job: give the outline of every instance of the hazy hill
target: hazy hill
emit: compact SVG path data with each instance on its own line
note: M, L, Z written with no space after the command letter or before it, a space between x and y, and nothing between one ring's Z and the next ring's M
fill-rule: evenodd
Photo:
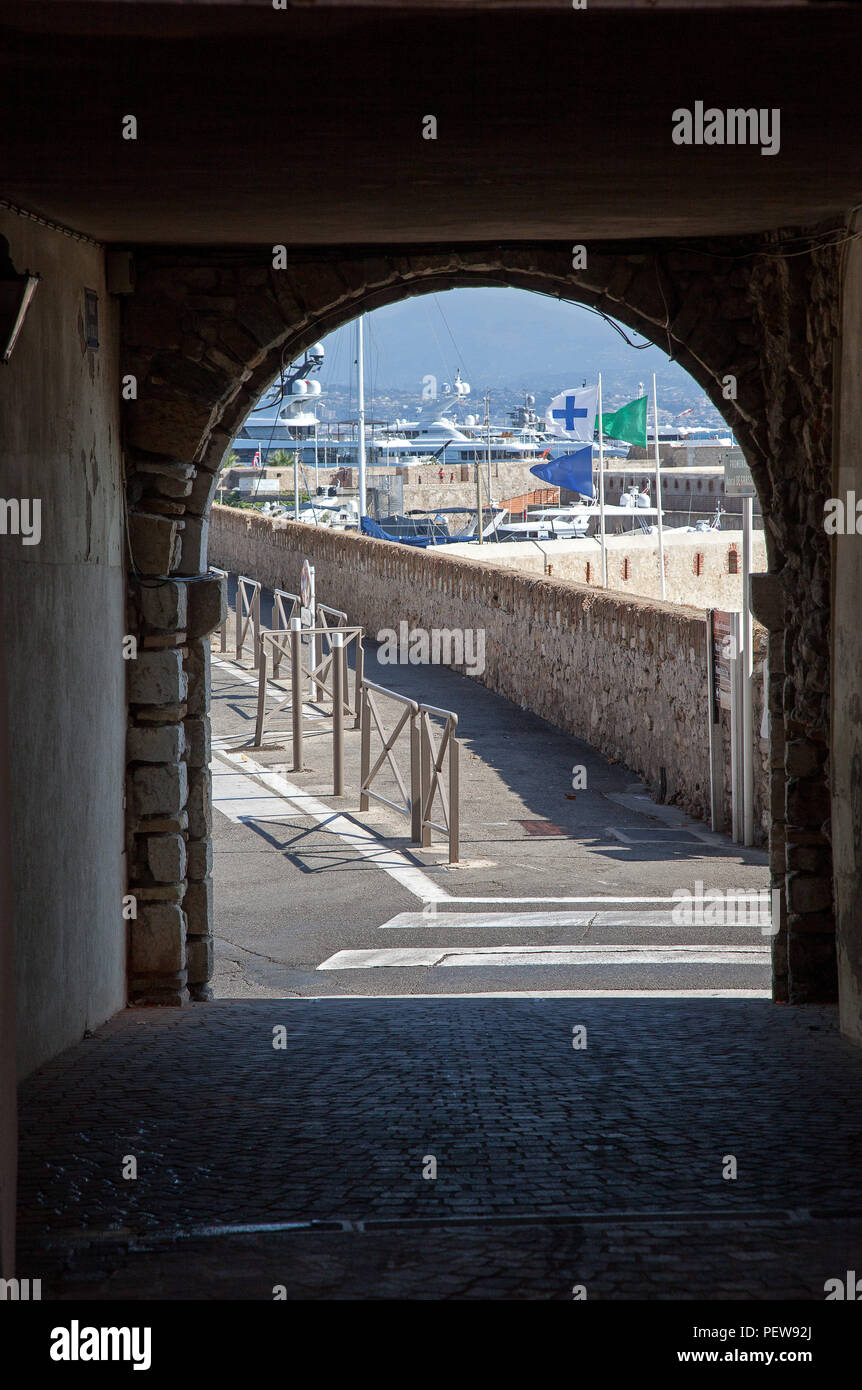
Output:
M649 385L653 371L657 376L660 404L663 386L675 398L702 399L701 389L657 347L634 350L603 319L581 307L523 291L502 289L463 289L412 298L370 313L365 320L366 374L369 390L419 388L423 377L431 373L440 381L451 381L458 366L476 398L486 387L531 389L544 398L549 391L579 385L602 371L606 396L634 396L639 381ZM349 381L355 356L355 329L350 325L325 339L328 360L321 381L340 384ZM637 344L645 341L626 327L625 332Z

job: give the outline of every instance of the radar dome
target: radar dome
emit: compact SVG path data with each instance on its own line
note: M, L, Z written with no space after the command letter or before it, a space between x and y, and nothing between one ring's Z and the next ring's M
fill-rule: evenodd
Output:
M314 395L321 395L321 385L319 381L315 379L306 381L307 390L307 394Z
M312 345L308 350L308 357L325 357L325 350L322 343L319 342Z
M304 395L308 394L308 383L306 380L298 379L292 383L291 390L291 394L296 395Z

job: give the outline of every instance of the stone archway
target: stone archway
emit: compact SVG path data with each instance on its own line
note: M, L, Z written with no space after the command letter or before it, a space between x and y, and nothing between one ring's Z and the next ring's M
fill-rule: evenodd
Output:
M125 435L131 564L129 630L140 638L140 660L131 664L127 846L130 887L139 907L131 928L130 991L133 1001L175 1003L207 996L212 967L212 935L207 634L218 624L223 598L218 580L206 578L207 517L220 465L230 441L280 364L355 315L416 293L467 286L503 285L548 293L603 310L658 343L700 384L736 433L752 469L763 507L770 572L757 586L757 613L770 629L772 788L771 870L783 900L782 929L774 944L775 997L797 1003L837 997L828 793L830 558L821 518L832 475L831 425L833 350L838 311L839 257L826 228L795 241L788 256L783 235L684 244L676 241L591 244L585 269L572 270L572 247L506 245L292 252L274 268L273 248L139 253L136 288L124 315Z

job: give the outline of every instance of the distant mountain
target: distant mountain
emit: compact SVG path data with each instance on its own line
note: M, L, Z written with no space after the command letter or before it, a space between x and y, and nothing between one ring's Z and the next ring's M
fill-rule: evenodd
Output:
M469 289L417 296L372 312L365 318L366 378L370 394L391 388L420 390L423 377L433 375L440 384L452 381L457 368L471 385L473 401L490 387L534 391L541 407L549 394L593 379L601 370L607 404L634 396L641 381L649 388L652 372L656 373L661 408L663 391L678 405L704 399L702 391L684 371L655 346L636 351L606 321L583 307L529 292L505 288ZM323 384L349 381L355 354L354 325L347 325L325 340L328 359L320 378ZM623 326L628 337L641 345L645 340Z

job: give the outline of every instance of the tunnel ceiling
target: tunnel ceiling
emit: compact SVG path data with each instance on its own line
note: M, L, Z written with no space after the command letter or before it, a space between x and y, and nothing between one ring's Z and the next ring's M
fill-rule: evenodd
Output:
M283 11L256 6L6 5L0 33L0 196L107 242L192 244L412 242L729 234L820 222L862 201L858 76L862 13L840 7L725 12L488 11L438 13L332 7ZM679 147L671 141L672 112L701 100L708 106L781 109L780 152L771 157L752 147ZM437 141L421 139L422 118L431 113L438 121ZM122 139L122 119L130 113L138 120L138 140Z

